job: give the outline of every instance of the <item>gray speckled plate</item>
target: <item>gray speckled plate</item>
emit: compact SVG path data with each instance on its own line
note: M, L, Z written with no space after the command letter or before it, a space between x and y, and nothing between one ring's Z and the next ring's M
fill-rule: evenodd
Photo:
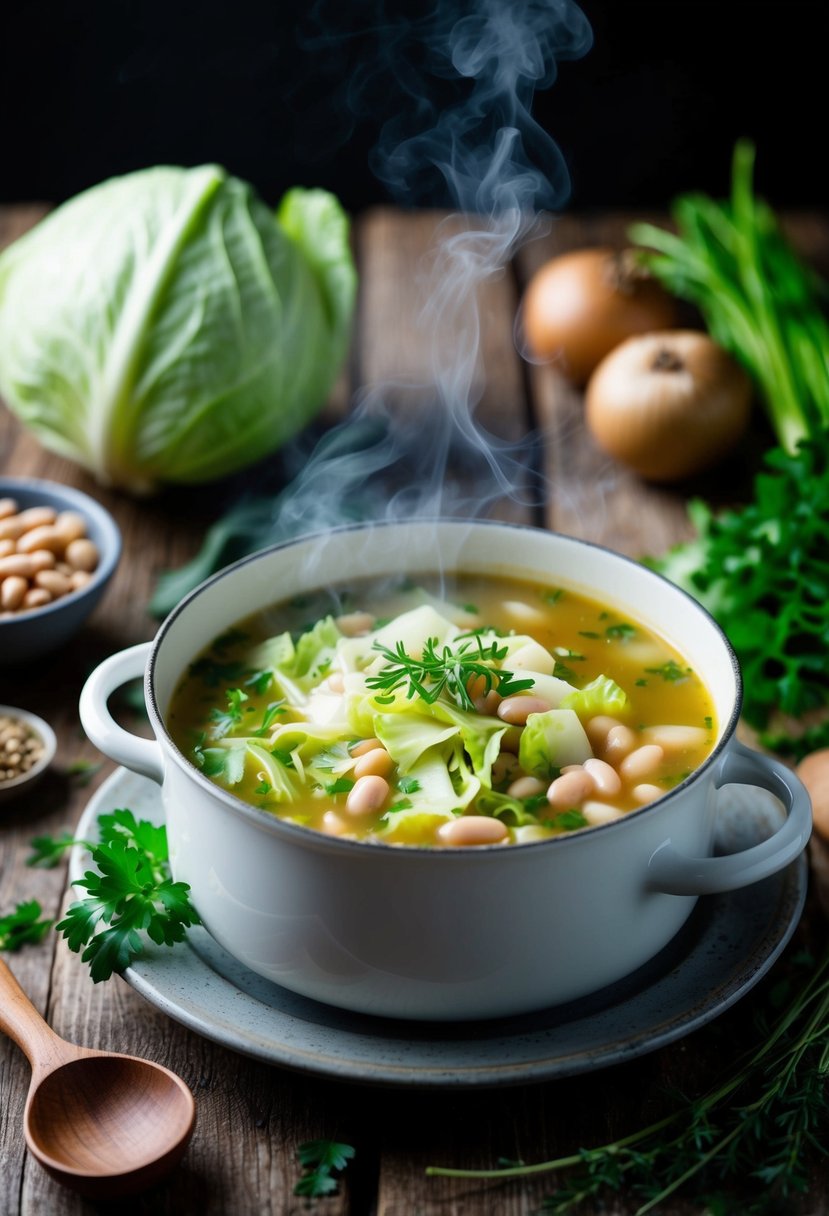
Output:
M623 1062L677 1040L726 1010L759 981L784 949L801 915L807 884L807 863L804 855L782 873L746 889L724 895L703 897L681 933L652 961L627 979L586 999L531 1015L476 1023L424 1023L389 1020L341 1011L296 995L260 977L233 959L202 928L191 930L186 943L171 949L152 947L123 974L129 984L169 1016L226 1047L267 1062L343 1080L399 1086L454 1087L510 1085L550 1080ZM772 797L750 787L730 787L721 818L721 852L761 840L782 810ZM79 825L78 835L89 840L98 814L128 805L137 816L159 822L163 814L157 785L120 768L94 794ZM81 877L86 857L81 849L73 851L71 878Z

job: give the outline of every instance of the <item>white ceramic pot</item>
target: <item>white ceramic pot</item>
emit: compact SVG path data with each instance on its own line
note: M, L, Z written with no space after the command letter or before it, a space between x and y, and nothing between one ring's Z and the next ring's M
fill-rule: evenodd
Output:
M665 946L685 922L699 896L752 884L789 864L810 837L811 817L807 793L789 770L734 740L742 693L736 660L720 629L692 598L641 565L594 545L535 529L483 523L431 522L345 529L266 550L216 575L187 597L162 625L154 641L110 657L92 674L82 693L80 708L84 729L103 753L161 784L174 877L190 884L195 905L213 937L250 968L285 987L333 1005L374 1014L423 1019L484 1018L530 1011L591 993L632 972ZM439 850L345 841L280 821L214 785L176 749L163 721L178 679L199 651L241 617L310 589L393 572L414 574L441 569L515 576L585 592L661 633L678 648L708 687L715 704L719 731L714 751L701 767L657 802L590 830L519 846ZM763 842L735 855L712 857L719 789L730 782L756 786L778 795L788 814L781 828ZM143 673L154 740L141 740L117 726L107 710L107 697L122 683Z

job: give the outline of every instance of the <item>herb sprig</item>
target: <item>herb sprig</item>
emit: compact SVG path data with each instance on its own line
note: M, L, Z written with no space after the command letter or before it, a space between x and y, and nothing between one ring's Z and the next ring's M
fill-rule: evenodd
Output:
M65 938L70 949L81 953L82 960L90 965L91 978L96 983L109 978L113 972L122 970L143 951L143 933L157 944L171 946L183 940L189 926L199 923L199 918L189 899L187 884L171 880L166 828L136 818L128 808L99 816L100 840L90 851L95 870L89 870L74 884L88 891L87 897L72 904L56 928Z
M41 917L43 910L38 900L20 901L11 913L0 916L0 950L14 952L27 944L35 944L41 941L53 923L53 919Z
M463 709L474 710L475 704L468 685L481 679L480 696L494 689L503 697L530 689L533 685L533 679L516 679L514 673L492 665L501 662L508 654L508 647L498 644L496 639L486 645L478 633L461 635L455 646L445 645L440 648L438 638L431 638L424 644L422 657L417 659L408 654L403 641L397 641L394 650L375 640L373 648L387 660L387 666L379 673L366 677L367 686L389 696L404 686L407 698L419 697L431 705L444 693Z
M94 866L73 884L86 890L88 896L72 904L55 929L64 936L70 949L90 965L91 978L97 983L124 969L143 949L145 935L157 944L170 946L184 939L187 928L200 922L188 896L189 885L171 880L166 828L137 818L130 809L118 809L98 817L99 840L94 843L78 840L66 832L57 838L35 837L27 864L49 868L57 864L65 852L77 843L87 847ZM40 937L51 924L50 920L40 932ZM41 910L34 902L26 908Z
M550 1173L563 1175L560 1186L544 1203L544 1210L561 1216L585 1201L598 1198L606 1189L636 1194L643 1200L635 1216L645 1216L676 1192L695 1182L726 1187L752 1178L770 1205L808 1188L808 1158L825 1153L819 1130L829 1115L829 949L816 967L810 957L798 960L809 965L809 976L797 991L786 993L781 1013L759 1024L758 1046L744 1057L730 1075L701 1097L688 1097L669 1115L618 1140L541 1163L488 1170L462 1170L428 1166L427 1175L508 1180Z
M58 836L52 837L47 835L39 836L31 840L30 844L32 851L26 861L27 866L48 869L56 867L64 857L65 853L77 843L87 843L76 840L73 834L65 832Z
M243 705L250 699L242 688L227 688L225 692L227 709L223 711L217 708L212 709L210 715L212 737L218 739L229 733L241 723L243 715Z
M65 770L68 778L79 788L84 788L88 786L102 767L102 762L96 762L83 759L79 759L71 763Z
M331 1174L342 1172L355 1154L354 1148L349 1145L326 1139L321 1139L304 1143L298 1147L297 1154L305 1172L294 1188L294 1195L316 1198L336 1193L338 1182Z

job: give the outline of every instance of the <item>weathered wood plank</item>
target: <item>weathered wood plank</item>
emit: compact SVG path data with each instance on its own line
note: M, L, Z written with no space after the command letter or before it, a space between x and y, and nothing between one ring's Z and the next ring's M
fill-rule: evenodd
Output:
M684 499L674 492L647 486L599 450L584 427L582 396L551 366L528 364L528 376L537 422L545 437L545 470L549 481L546 523L552 529L607 545L630 556L641 556L644 549L657 553L691 533L685 519ZM553 220L549 234L526 245L517 255L516 268L522 290L533 274L547 260L567 250L597 245L622 246L626 223L620 219L606 221L565 217Z
M517 522L530 522L534 514L528 502L526 395L522 369L513 345L512 330L517 300L509 274L479 275L472 259L486 256L475 246L476 228L436 212L403 213L386 207L371 211L362 220L358 231L361 273L359 343L355 351L355 380L379 410L414 432L405 439L424 458L424 479L433 474L431 513L487 516ZM490 470L490 458L500 471L494 477Z

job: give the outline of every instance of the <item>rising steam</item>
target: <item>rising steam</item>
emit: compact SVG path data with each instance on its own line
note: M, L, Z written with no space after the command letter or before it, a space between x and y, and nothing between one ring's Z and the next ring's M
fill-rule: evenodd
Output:
M382 386L370 391L357 406L356 417L323 440L279 502L276 529L281 534L321 529L358 514L389 518L483 514L496 498L533 498L532 444L513 447L484 432L473 415L481 394L479 287L502 270L520 244L539 230L539 211L559 208L569 195L569 174L556 144L530 116L534 91L553 85L560 60L583 56L591 44L591 31L580 9L570 0L488 0L466 15L458 2L439 4L408 22L383 20L379 12L371 31L386 51L351 87L350 102L358 113L377 92L369 86L396 84L409 100L384 126L372 157L372 169L399 203L418 204L433 201L435 174L439 174L452 205L472 221L440 240L423 280L419 325L429 334L432 354L431 410L424 420L424 386L416 386L417 409L391 408ZM449 475L450 464L475 470L475 496ZM366 489L383 472L390 474L385 483L400 487L389 497L380 487L373 501ZM456 81L461 95L444 105L445 91L435 87L442 81ZM331 9L316 9L317 20L331 22ZM397 384L393 396L399 403L402 385ZM351 35L366 39L366 28Z
M451 205L463 219L446 225L421 277L420 329L430 337L431 383L426 386L399 382L370 389L357 401L348 421L328 432L309 455L299 442L285 454L293 480L272 505L273 542L355 520L483 516L504 498L531 505L539 500L534 440L510 444L485 431L474 417L481 393L479 288L502 271L521 243L540 230L539 211L560 208L569 194L569 174L556 144L530 116L534 91L552 85L561 60L581 57L591 46L591 32L583 13L572 0L484 0L471 12L456 0L439 2L425 13L419 3L413 18L387 17L382 1L360 29L336 30L342 7L325 0L314 9L316 32L304 49L352 39L364 61L348 87L348 100L356 121L371 113L395 111L382 129L371 159L373 170L397 202L408 205Z

